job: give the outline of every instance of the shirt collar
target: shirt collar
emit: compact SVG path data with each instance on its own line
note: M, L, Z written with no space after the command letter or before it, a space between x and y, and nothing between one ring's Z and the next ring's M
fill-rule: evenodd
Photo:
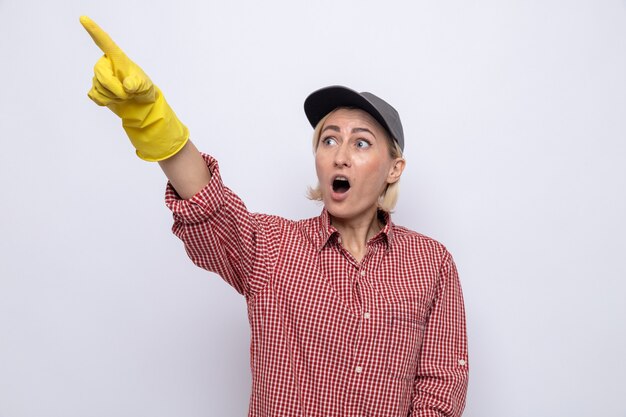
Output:
M328 244L336 241L339 236L339 232L332 226L330 215L326 209L324 208L319 218L318 238L319 237L317 249L320 251ZM387 212L378 210L378 214L380 219L384 226L375 236L370 239L369 243L383 242L387 250L390 248L393 242L393 229L394 229L390 214Z

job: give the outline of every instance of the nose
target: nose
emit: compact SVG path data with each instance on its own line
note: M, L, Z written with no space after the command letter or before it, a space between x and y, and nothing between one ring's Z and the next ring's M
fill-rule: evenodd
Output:
M345 145L342 145L337 147L334 157L334 165L337 167L343 167L341 166L349 167L351 164L349 151Z

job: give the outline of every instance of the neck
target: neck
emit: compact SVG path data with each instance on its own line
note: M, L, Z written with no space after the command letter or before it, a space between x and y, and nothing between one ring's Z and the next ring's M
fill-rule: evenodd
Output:
M374 236L384 227L378 218L378 210L376 209L372 212L357 219L344 219L336 218L331 215L331 223L336 230L340 233L342 246L351 253L356 260L360 262L366 253L366 245L368 240Z

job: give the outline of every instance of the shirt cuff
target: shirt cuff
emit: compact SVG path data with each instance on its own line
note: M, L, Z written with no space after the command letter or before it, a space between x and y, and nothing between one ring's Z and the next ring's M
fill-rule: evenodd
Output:
M217 160L209 155L202 153L201 154L206 163L211 175L210 182L190 199L185 200L180 197L169 181L167 183L165 195L165 204L171 210L176 221L180 221L186 224L194 224L201 223L211 218L216 211L224 204L224 186L220 174Z

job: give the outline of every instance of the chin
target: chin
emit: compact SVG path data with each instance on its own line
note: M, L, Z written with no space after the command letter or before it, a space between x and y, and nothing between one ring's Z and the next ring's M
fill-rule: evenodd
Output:
M336 218L350 218L350 208L344 202L343 204L335 202L330 199L323 199L324 206L327 212L332 216Z
M350 220L359 218L365 214L370 211L371 207L370 208L358 207L346 202L338 203L332 201L328 202L324 201L324 205L328 213L334 218L348 221Z

